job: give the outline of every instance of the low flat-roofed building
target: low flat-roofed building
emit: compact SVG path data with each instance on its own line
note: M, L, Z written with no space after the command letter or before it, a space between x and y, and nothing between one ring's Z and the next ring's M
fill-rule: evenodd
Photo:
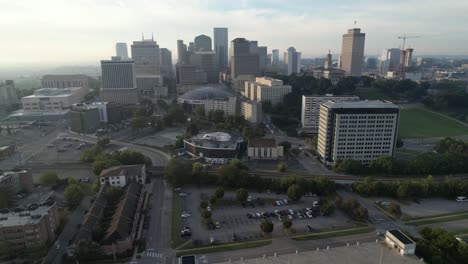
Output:
M416 243L403 233L399 230L387 230L385 234L385 242L391 247L397 249L398 253L401 255L415 255Z
M26 96L21 99L24 111L31 112L43 112L41 111L57 112L62 111L66 109L70 109L72 105L78 103L83 100L85 93L84 89L81 87L73 87L69 88L44 88L35 90L33 95Z
M276 160L283 157L283 146L278 146L276 139L272 138L251 138L248 142L248 151L247 151L249 160L250 159Z
M41 243L45 243L48 241L54 241L56 236L55 231L58 225L58 219L55 202L49 202L51 203L40 205L32 205L26 210L17 210L4 213L0 213L0 241L7 241L12 243L17 250L21 250L38 242Z
M145 184L146 180L146 164L140 164L138 165L133 165L117 166L111 167L102 171L100 175L100 181L102 185L108 185L118 187L123 187L133 182L141 184Z
M69 113L70 126L70 130L79 133L94 133L100 126L100 113L98 108L89 105L83 104L79 104L73 106Z
M30 171L26 170L20 170L16 171L10 171L4 172L0 174L0 186L4 185L12 187L15 193L20 191L29 192L33 191L34 186L33 184L32 175Z
M243 140L239 137L222 132L215 132L211 133L207 133L205 134L201 133L191 138L184 140L184 148L191 156L196 157L201 157L208 161L227 160L236 158L240 153L240 145Z

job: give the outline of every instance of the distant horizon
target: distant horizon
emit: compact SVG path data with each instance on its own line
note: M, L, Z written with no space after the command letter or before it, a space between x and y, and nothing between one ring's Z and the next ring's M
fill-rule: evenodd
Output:
M422 38L407 39L406 46L414 47L414 56L444 54L451 56L468 55L468 21L465 13L468 8L468 2L456 0L436 1L410 0L396 0L391 2L379 0L357 0L352 3L342 0L331 0L326 2L314 2L303 0L298 0L293 3L282 0L242 0L237 2L208 0L181 0L176 2L168 0L149 1L139 0L95 1L91 0L75 1L51 0L38 1L28 0L3 1L0 13L0 35L5 36L0 44L2 52L1 65L32 65L43 64L54 65L98 62L115 54L115 42L127 42L129 50L132 41L141 39L142 32L148 38L153 33L158 45L172 51L173 61L176 61L176 40L181 39L188 43L197 35L205 34L213 38L213 27L227 27L229 31L229 40L239 37L258 41L259 46L267 46L269 54L275 47L282 52L292 46L302 53L302 57L320 57L325 55L330 48L333 54L341 53L342 36L350 28L361 28L366 35L365 53L372 56L379 55L384 48L399 48L403 42L397 37L405 34Z

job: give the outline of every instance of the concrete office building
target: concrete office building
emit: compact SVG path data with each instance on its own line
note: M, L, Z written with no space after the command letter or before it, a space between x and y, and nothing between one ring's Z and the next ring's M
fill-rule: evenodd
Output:
M252 138L248 140L248 145L247 149L248 159L263 160L277 160L283 157L283 146L278 146L276 139L272 138Z
M210 83L218 83L219 81L219 73L218 68L216 64L216 53L212 51L197 51L192 54L190 58L191 64L195 66L196 68L197 69L206 72L207 82Z
M78 105L73 106L69 113L70 126L70 130L79 133L87 133L85 134L94 133L100 126L100 113L98 108L94 107L88 107L88 105Z
M410 255L414 255L415 253L416 246L416 242L415 242L399 230L387 230L385 234L385 243L392 248L393 248L397 249L398 253L403 256Z
M279 63L279 50L277 49L273 49L272 52L272 59L271 64L276 65L280 64Z
M236 115L237 97L236 96L232 96L224 99L216 99L206 100L205 103L205 114L207 115L210 111L221 110L224 112L224 116L226 117L228 116L232 116Z
M265 71L267 63L267 47L265 46L261 46L257 47L257 52L259 59L259 69L261 72Z
M237 77L232 80L232 82L233 88L242 92L244 91L245 87L245 82L250 81L254 81L256 77L253 75L238 75Z
M17 95L13 80L7 80L4 82L0 82L0 106L7 106L12 105L18 103Z
M228 68L229 66L228 53L228 28L220 28L216 27L213 29L214 43L214 50L218 59L216 61L219 68Z
M44 243L54 241L56 237L55 232L58 226L59 222L55 201L42 205L33 205L25 211L9 211L4 213L0 213L0 241L4 241L11 242L15 250L23 250L37 243Z
M254 81L250 81L245 83L244 96L251 100L259 102L263 102L270 101L272 105L275 105L283 102L284 95L291 93L292 89L291 85L284 85L282 80L275 79L268 77L257 77Z
M134 104L138 104L139 100L137 88L136 71L135 62L132 60L121 60L120 57L113 57L112 60L102 60L101 62L102 80L101 101L118 103L123 105Z
M195 52L200 51L212 51L212 40L209 36L205 35L202 34L194 38L194 46Z
M133 165L117 166L111 167L102 171L99 177L100 179L101 185L108 185L116 187L124 187L129 184L133 182L138 183L144 185L146 182L146 167L144 163L139 165Z
M243 99L240 103L241 113L245 120L252 124L261 124L262 122L263 115L261 102L252 101L252 100Z
M33 95L23 97L21 100L22 102L23 110L27 112L41 112L45 111L54 112L58 112L62 111L66 109L70 109L72 105L81 102L83 99L85 94L82 87L74 87L72 88L65 88L61 89L55 88L44 88L35 90Z
M163 77L170 78L173 76L172 61L172 55L171 51L166 48L160 48L160 62L161 76Z
M290 75L294 73L299 73L301 68L300 66L301 64L301 53L296 51L295 47L290 47L284 54L284 62L286 66L286 71L287 75Z
M178 87L179 90L179 86L188 85L204 84L208 82L208 79L207 72L197 68L196 66L189 64L178 65L180 64L176 65L176 75Z
M86 94L89 90L90 85L89 84L90 77L82 74L76 74L74 75L44 75L41 80L42 86L44 88L60 88L81 87L83 88Z
M230 159L239 158L241 145L243 139L235 135L231 135L227 133L221 132L214 132L205 134L201 133L193 137L188 139L184 139L184 148L188 154L194 157L200 157L205 159L205 161L213 163L223 163Z
M180 65L187 63L188 63L187 49L187 45L183 43L183 40L177 40L177 55L178 55L177 59L177 63Z
M6 171L1 173L0 176L0 186L10 186L14 193L17 193L21 191L24 192L32 192L34 188L32 176L31 172L27 170L19 170L15 171Z
M131 47L132 59L135 64L136 75L160 75L160 53L159 46L154 39L143 39L140 41L134 41Z
M259 71L259 63L258 54L251 52L251 42L250 42L244 38L237 38L231 41L230 54L231 78L235 78L240 75L258 75Z
M357 28L349 29L347 33L343 35L342 45L341 60L340 62L341 66L340 68L344 70L347 76L355 76L359 77L362 75L362 71L364 59L365 33L361 33L361 29Z
M339 101L356 101L360 98L356 96L333 96L332 94L328 94L324 96L310 95L303 95L302 98L301 123L304 130L313 133L318 133L319 124L320 110L320 105L325 102L332 101L336 102Z
M394 71L398 70L398 66L400 59L400 50L397 48L393 48L389 49L384 49L381 56L379 58L379 74L382 76L386 76L388 71Z
M123 117L123 112L122 107L118 104L114 103L102 102L93 102L89 104L81 104L77 105L80 106L84 108L94 108L98 109L99 115L99 122L113 124L122 121Z
M116 56L118 56L122 58L123 59L129 59L128 52L128 50L127 43L123 42L116 43L116 47L115 45L116 51Z
M333 166L337 160L350 159L356 160L364 164L368 164L377 159L383 156L393 156L396 145L399 121L399 107L391 102L383 101L340 101L336 102L328 101L320 105L320 112L318 138L318 157L326 165Z

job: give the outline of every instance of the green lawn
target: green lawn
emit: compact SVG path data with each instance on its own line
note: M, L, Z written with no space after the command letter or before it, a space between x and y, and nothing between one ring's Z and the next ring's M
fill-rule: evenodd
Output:
M304 240L308 240L321 239L334 237L345 236L364 233L368 233L374 230L374 229L375 228L367 226L363 226L365 227L349 228L341 230L330 231L317 233L313 233L309 234L290 237L292 239L301 241Z
M420 225L425 225L429 224L446 222L460 220L468 219L468 213L460 213L462 214L457 214L445 216L428 218L419 220L415 220L406 222L406 224L411 225L419 226Z
M181 199L178 192L173 192L172 207L172 239L171 246L172 248L176 248L185 242L185 241L180 238L181 222Z
M399 133L400 137L405 138L419 138L440 137L444 137L460 135L468 135L468 127L446 117L417 108L413 108L409 109L401 109L401 115Z

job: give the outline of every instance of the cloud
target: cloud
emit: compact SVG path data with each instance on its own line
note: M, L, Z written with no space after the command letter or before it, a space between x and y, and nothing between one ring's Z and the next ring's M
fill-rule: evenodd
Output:
M212 35L212 28L216 26L225 26L229 28L229 38L242 37L259 41L259 45L266 45L269 49L278 48L283 51L292 45L303 53L303 57L323 56L329 48L335 54L341 51L341 35L349 28L353 27L353 21L357 19L358 25L366 34L366 54L378 54L384 48L400 46L397 36L403 34L421 35L422 39L414 39L409 42L415 49L415 54L468 54L468 26L465 13L468 8L468 1L448 0L443 1L399 0L392 1L370 0L353 1L353 5L346 1L331 0L326 2L307 1L261 0L226 1L216 0L175 1L165 0L82 0L78 1L66 0L0 0L0 34L7 37L0 42L0 47L4 54L1 61L9 63L50 61L51 62L97 62L114 54L113 45L118 41L130 42L140 38L141 31L149 35L153 32L160 46L169 48L176 54L176 40L192 41L195 36L201 34Z

